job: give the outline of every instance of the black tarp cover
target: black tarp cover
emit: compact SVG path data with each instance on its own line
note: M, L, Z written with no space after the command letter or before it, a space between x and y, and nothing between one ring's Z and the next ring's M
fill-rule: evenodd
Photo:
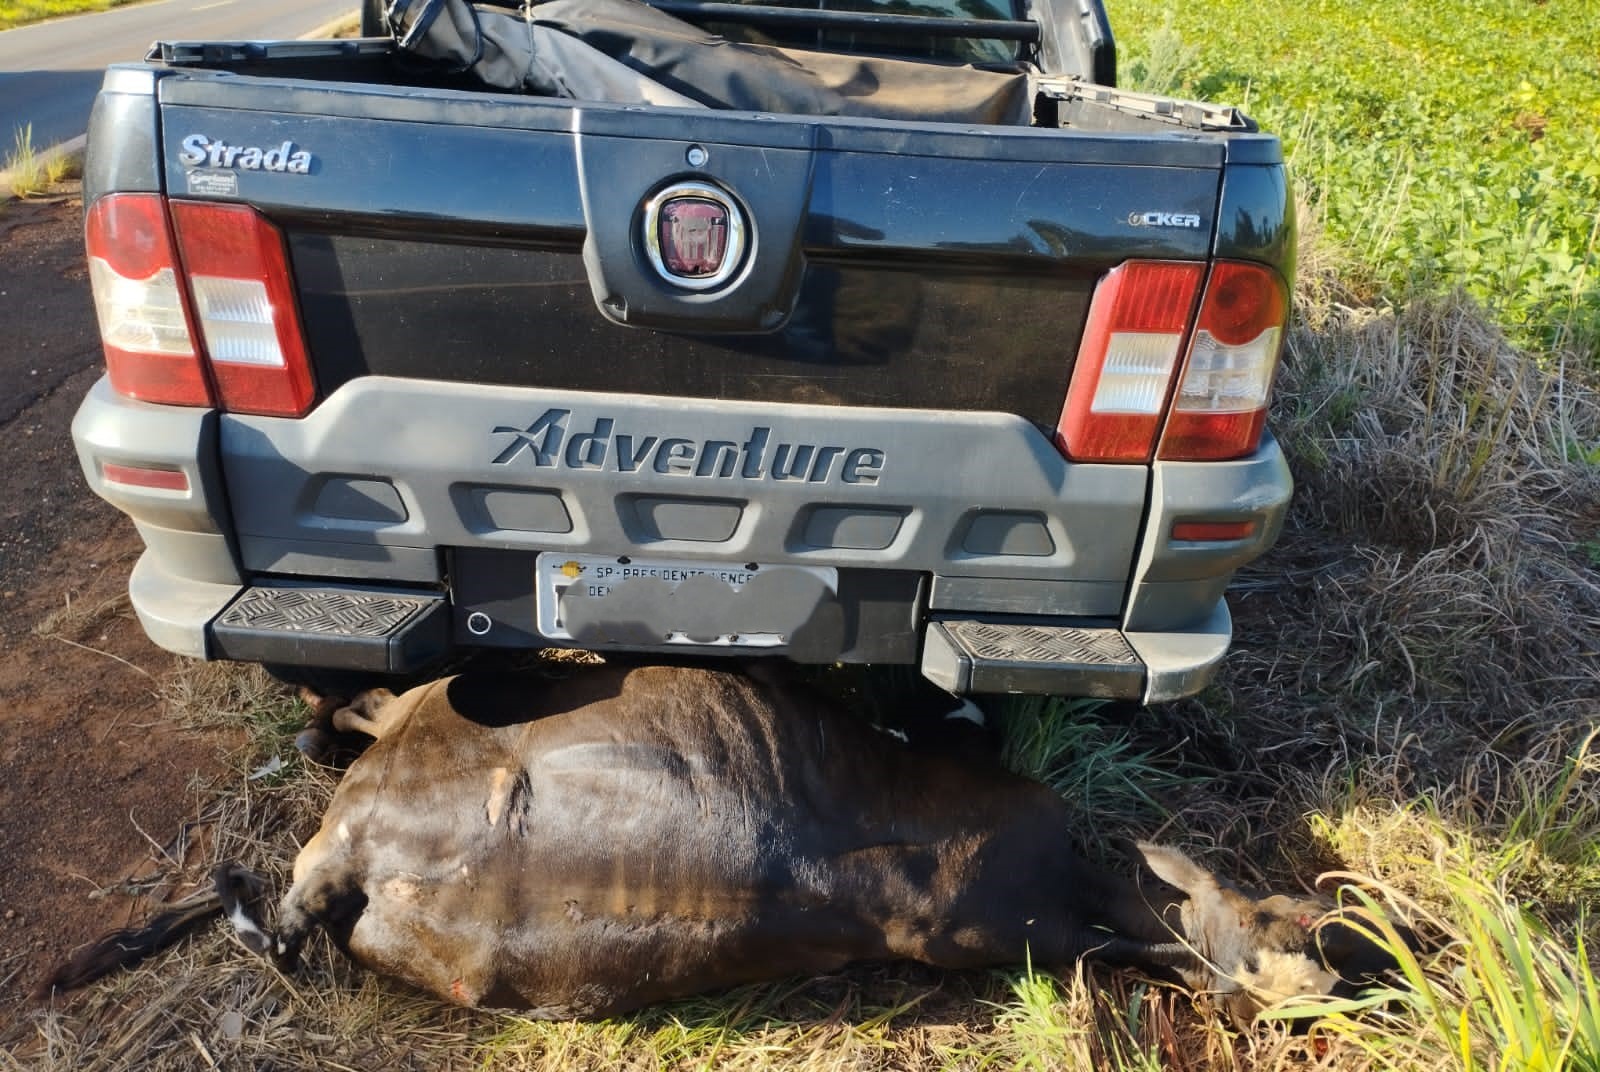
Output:
M472 76L489 88L591 101L676 107L705 107L785 114L854 116L962 123L1026 125L1032 116L1031 92L1027 75L940 63L857 56L733 42L635 0L555 0L516 10L459 0L399 0L389 11L390 26L404 51Z

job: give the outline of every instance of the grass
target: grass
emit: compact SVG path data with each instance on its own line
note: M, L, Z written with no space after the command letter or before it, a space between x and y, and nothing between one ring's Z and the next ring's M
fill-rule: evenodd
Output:
M1176 841L1244 883L1294 888L1328 872L1322 887L1374 907L1376 931L1401 921L1431 939L1393 988L1359 1005L1320 1004L1307 1034L1271 1018L1242 1033L1200 999L1127 973L1050 974L1024 965L996 973L935 973L912 966L874 966L692 999L600 1024L549 1023L448 1009L355 969L320 941L293 979L268 971L218 930L135 972L0 1032L0 1068L393 1067L530 1069L1339 1069L1415 1071L1597 1067L1596 907L1600 904L1600 582L1586 548L1600 533L1600 471L1570 444L1600 440L1600 391L1576 370L1529 357L1464 295L1370 307L1350 296L1309 206L1307 256L1272 424L1289 452L1300 490L1280 545L1235 584L1236 649L1219 680L1200 698L1150 710L1036 698L999 704L1009 763L1053 785L1078 810L1092 851L1125 836ZM279 776L249 779L267 755L292 756L289 741L307 711L259 673L193 666L161 690L178 721L222 719L251 728L254 742L211 810L215 857L241 859L285 881L295 847L310 835L336 782L326 769L291 761ZM844 679L840 692L882 719L894 713L863 682Z
M60 16L101 11L129 3L136 0L21 0L21 2L0 2L0 31Z
M1160 0L1107 0L1128 80L1167 91L1238 103L1285 140L1296 176L1335 240L1354 254L1349 282L1367 296L1400 299L1462 287L1522 344L1540 348L1571 346L1600 364L1600 49L1600 7L1587 0L1461 0L1376 4L1355 0L1231 0L1178 6Z
M1600 1068L1600 748L1600 393L1583 327L1593 269L1594 190L1584 186L1581 138L1599 81L1552 76L1596 17L1573 3L1360 7L1348 3L1213 5L1172 25L1135 17L1143 0L1112 0L1131 71L1155 88L1241 90L1257 117L1285 119L1305 184L1297 313L1276 392L1272 425L1290 457L1299 490L1279 546L1234 584L1235 649L1218 681L1197 699L1148 710L1049 699L1000 703L1008 762L1055 787L1081 815L1086 841L1148 836L1178 842L1243 883L1287 887L1314 883L1370 910L1371 928L1403 957L1403 978L1360 1003L1291 1004L1244 1032L1196 998L1127 973L935 973L908 966L868 966L825 978L747 987L596 1024L548 1023L447 1009L358 971L320 942L294 979L272 974L217 931L172 955L0 1032L0 1068L391 1067L531 1069L1344 1069L1407 1072ZM163 694L183 718L242 720L256 741L220 794L214 852L283 876L334 789L329 771L292 762L280 778L248 779L267 755L283 755L304 711L262 679L207 666L166 684ZM1465 239L1478 226L1505 236L1562 234L1537 248L1572 252L1572 270L1533 285L1506 248ZM1543 155L1556 169L1530 199L1491 184L1480 201L1463 201L1459 170L1481 157L1494 184ZM1457 74L1483 59L1482 26L1522 17L1490 75ZM1523 114L1508 68L1548 97L1544 127ZM890 713L869 686L846 681L840 693L880 718ZM1430 940L1414 955L1396 940L1399 922ZM1312 16L1341 31L1306 43ZM1282 1022L1290 1012L1316 1017L1303 1035ZM1470 246L1488 251L1477 268L1450 252ZM1454 230L1425 223L1453 204Z
M34 197L47 192L63 181L74 176L76 161L64 153L39 150L33 143L31 123L14 131L13 148L0 172L4 173L11 193L18 198Z

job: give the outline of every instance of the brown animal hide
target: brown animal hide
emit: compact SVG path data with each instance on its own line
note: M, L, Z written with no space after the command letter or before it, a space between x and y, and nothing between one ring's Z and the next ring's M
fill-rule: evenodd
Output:
M790 683L704 669L591 667L556 682L531 675L471 674L430 683L400 696L374 691L323 717L336 729L378 738L345 774L318 832L296 858L293 881L270 928L255 907L260 881L231 864L217 869L218 898L249 947L291 968L311 930L322 926L355 961L458 1004L522 1009L545 1018L612 1016L647 1004L752 981L834 971L853 962L902 958L955 969L1022 963L1063 967L1084 956L1170 973L1194 988L1218 992L1241 1021L1267 1002L1296 993L1350 992L1385 959L1316 899L1245 894L1168 847L1139 846L1154 877L1138 882L1090 864L1072 852L1073 826L1062 801L1048 788L982 760L905 745ZM114 957L97 953L69 975L76 985L108 968ZM117 942L147 954L151 944L125 934Z
M348 771L316 837L301 852L277 920L275 954L290 965L311 928L321 924L356 961L456 1003L526 1009L541 1017L593 1017L747 981L834 971L851 962L903 958L952 969L1023 962L1063 965L1085 955L1173 970L1195 987L1223 990L1240 1013L1287 988L1329 992L1342 983L1316 933L1327 905L1290 897L1253 898L1216 879L1172 849L1142 846L1160 881L1141 885L1089 865L1070 849L1074 831L1062 802L1046 787L988 764L913 751L803 690L730 673L677 667L604 668L554 682L527 676L468 675L362 701L333 721L380 738Z

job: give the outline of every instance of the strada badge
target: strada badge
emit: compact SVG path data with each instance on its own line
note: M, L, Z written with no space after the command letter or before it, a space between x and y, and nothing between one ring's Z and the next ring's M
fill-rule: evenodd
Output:
M315 159L309 151L297 148L291 140L269 149L253 146L231 145L219 140L213 141L203 134L195 133L187 136L182 140L179 161L187 166L308 174Z
M537 466L628 473L650 470L663 475L823 483L835 478L847 484L877 485L885 464L885 451L875 448L774 441L772 428L754 426L743 440L705 440L617 431L613 418L597 418L589 430L568 433L569 409L550 408L526 428L498 425L492 434L513 437L493 459L493 464L509 464L526 453Z

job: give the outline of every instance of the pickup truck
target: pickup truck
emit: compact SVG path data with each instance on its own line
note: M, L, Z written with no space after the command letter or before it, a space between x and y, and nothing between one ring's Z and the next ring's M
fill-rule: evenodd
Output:
M1295 229L1279 142L1234 109L1117 90L1113 41L1099 0L830 0L804 7L683 0L555 0L523 8L399 1L367 12L387 36L323 42L162 42L145 63L111 68L92 112L84 186L87 256L108 369L79 409L72 431L89 485L133 519L146 547L129 580L133 606L155 643L194 658L260 661L291 677L329 671L405 676L481 650L547 648L909 665L953 693L1022 692L1160 701L1198 692L1227 652L1233 630L1224 592L1234 572L1277 538L1292 480L1264 419L1290 307Z

